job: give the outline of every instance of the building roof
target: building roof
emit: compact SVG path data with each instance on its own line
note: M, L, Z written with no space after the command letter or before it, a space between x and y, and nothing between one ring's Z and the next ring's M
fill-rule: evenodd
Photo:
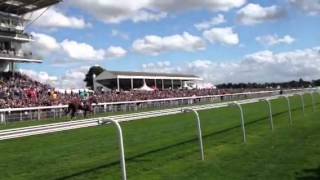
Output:
M201 78L195 75L187 74L168 73L161 73L143 72L136 72L118 71L105 71L95 78L98 80L108 79L121 78L123 79L128 78L136 78L134 79L140 78L144 78L149 79L147 78L154 79L172 79L197 80L201 80Z
M36 10L50 6L58 3L63 0L2 0L0 3L0 12L8 13L18 15L23 15L27 13L32 12Z
M187 74L168 73L159 73L143 72L136 72L120 71L108 71L112 73L112 74L119 75L136 76L159 76L176 77L192 77L197 78L198 76Z

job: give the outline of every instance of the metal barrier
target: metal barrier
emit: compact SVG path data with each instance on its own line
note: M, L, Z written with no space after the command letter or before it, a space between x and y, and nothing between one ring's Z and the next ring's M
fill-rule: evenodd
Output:
M200 104L217 103L222 102L233 101L237 101L247 99L263 97L277 95L281 91L277 90L275 91L268 91L252 92L229 94L220 95L204 96L192 97L176 98L162 99L148 100L136 101L120 102L104 103L100 103L94 106L94 115L103 113L126 112L134 112L143 110L165 108L172 108L182 106L188 106ZM19 121L50 119L54 120L59 118L66 117L64 113L67 107L65 104L60 106L36 107L28 108L0 109L0 121L2 124ZM289 93L298 92L302 91L302 89L293 89L284 91L284 93Z
M201 124L199 114L196 110L189 108L185 108L187 109L182 109L182 112L186 113L189 112L193 112L195 114L197 123L198 134L199 142L201 156L201 160L202 160L206 159L204 157L204 153L203 142L202 137Z
M243 109L240 103L236 102L232 102L234 103L230 103L229 106L232 107L238 107L240 111L241 120L241 124L243 135L243 140L245 144L247 142L246 137L245 124L243 112Z
M122 179L125 180L127 179L126 173L125 156L124 151L124 147L123 138L122 129L119 123L116 121L112 119L107 118L103 118L97 122L99 123L97 124L102 125L111 123L115 125L117 129L118 133L118 137L120 153L120 161L122 172Z
M289 124L292 125L293 123L292 122L292 118L291 107L290 98L288 96L284 96L284 97L287 101L288 106L289 120Z
M303 93L298 93L300 94L295 94L299 96L300 96L302 109L303 116L305 116L305 108L304 95Z
M312 102L312 109L314 113L315 111L315 104L314 93L316 92L308 92L308 94L310 94Z
M273 116L272 111L272 107L271 103L269 99L262 99L259 101L264 102L266 103L269 110L269 117L271 130L274 131Z

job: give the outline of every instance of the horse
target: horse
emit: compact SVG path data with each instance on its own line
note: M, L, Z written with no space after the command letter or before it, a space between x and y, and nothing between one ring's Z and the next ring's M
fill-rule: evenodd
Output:
M75 116L76 112L79 112L77 111L82 110L84 113L84 117L85 119L88 113L93 113L93 103L96 104L98 104L97 98L93 96L92 96L86 101L83 102L83 104L79 98L73 100L68 103L68 107L65 113L66 113L67 116L71 111L71 118L72 120Z

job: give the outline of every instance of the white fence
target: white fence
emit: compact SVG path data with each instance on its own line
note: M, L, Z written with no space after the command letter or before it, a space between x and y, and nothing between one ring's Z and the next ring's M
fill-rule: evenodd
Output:
M254 98L278 95L280 91L276 90L277 91L267 91L251 92L219 95L201 96L179 98L157 99L152 100L130 101L124 102L120 102L100 103L94 106L94 114L100 113L119 112L140 111L138 110L155 109L166 108L192 105L196 104L209 103L240 100ZM7 123L19 121L34 120L48 119L52 119L61 118L65 116L65 111L68 105L63 105L59 106L55 106L39 107L7 109L0 109L0 119L1 123ZM302 91L302 89L292 89L283 91L284 94L289 93Z

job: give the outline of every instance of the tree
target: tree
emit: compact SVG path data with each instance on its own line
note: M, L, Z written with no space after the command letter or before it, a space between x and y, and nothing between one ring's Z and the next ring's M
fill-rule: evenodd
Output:
M87 73L84 80L86 83L86 87L90 89L93 89L93 75L97 76L103 72L104 71L106 70L99 66L92 66Z

